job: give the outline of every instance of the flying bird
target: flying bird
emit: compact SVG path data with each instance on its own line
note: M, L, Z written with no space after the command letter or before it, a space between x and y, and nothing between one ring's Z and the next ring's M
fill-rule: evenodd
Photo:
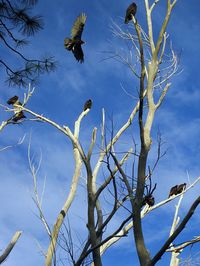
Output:
M84 105L84 111L88 109L91 109L92 104L92 100L90 99L86 101Z
M134 3L130 4L126 11L126 14L124 23L127 24L128 24L131 19L132 21L132 16L135 16L137 10L137 6L136 3L132 2Z
M86 20L86 16L83 12L82 14L78 16L71 30L71 38L65 38L64 43L65 48L70 51L72 51L75 57L78 62L83 63L84 61L84 54L81 46L85 43L81 38L84 27Z

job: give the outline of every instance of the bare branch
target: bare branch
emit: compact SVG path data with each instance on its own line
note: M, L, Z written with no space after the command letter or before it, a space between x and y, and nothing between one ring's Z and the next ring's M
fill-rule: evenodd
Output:
M159 3L160 0L155 0L153 4L152 4L150 8L150 12L152 13L152 12L155 7L157 3Z
M165 88L164 88L160 97L156 105L156 109L158 109L162 103L164 98L165 98L165 96L167 92L170 87L171 83L167 83L169 84L166 84Z
M92 134L91 144L90 145L87 156L87 160L90 160L92 154L93 148L95 144L96 138L97 128L94 128Z
M185 194L182 194L179 199L178 204L176 206L174 217L170 232L170 237L173 234L179 222L180 218L179 216L178 218L178 214L180 207L181 202L183 198L183 195ZM178 256L181 254L178 252L172 252L170 264L170 266L178 266L179 264L179 260ZM171 245L173 246L173 242Z
M152 23L151 14L152 10L149 7L149 1L147 0L145 0L146 13L147 17L148 30L149 38L151 49L151 53L154 54L155 48L155 46L153 36Z
M42 222L49 237L51 238L51 231L46 219L43 212L42 207L42 195L41 198L39 197L37 181L37 174L39 170L41 165L41 161L42 157L41 156L37 168L35 165L32 159L31 158L31 140L29 141L28 150L28 155L29 167L33 178L34 190L34 199L33 197L34 202L36 205L39 212L39 215ZM44 188L45 188L45 182L44 184ZM44 189L42 190L44 191Z
M155 209L159 208L159 207L164 205L174 199L181 196L181 195L185 193L197 184L200 180L200 176L198 177L197 177L195 181L180 194L171 196L171 197L164 200L158 203L151 207L147 206L144 207L141 213L141 218L144 218L147 214ZM132 221L122 229L119 231L117 236L111 239L104 245L102 245L101 250L101 254L102 254L112 245L118 241L130 231L128 230L131 230L133 226L133 222Z
M167 9L164 21L163 22L159 35L156 46L154 55L156 59L160 50L161 45L163 41L163 38L165 34L168 23L170 18L171 12L173 8L176 3L176 0L171 4L169 3L172 1L168 0ZM147 1L149 0L144 0Z
M174 252L179 254L180 251L181 253L183 249L187 247L196 243L200 242L200 236L196 236L198 237L195 237L192 239L188 241L185 241L184 243L176 245L173 245L173 247L171 247L165 251L168 252Z
M184 228L185 226L192 216L194 214L195 210L200 203L200 197L198 197L194 202L186 215L182 221L171 236L168 239L161 248L156 255L152 258L151 263L151 265L155 265L167 249L169 246L173 241L181 232Z
M0 256L0 264L4 262L7 258L17 242L22 233L22 231L17 231L12 238L10 242L4 251Z
M118 169L117 165L114 170L113 169L112 173L104 182L98 189L96 193L96 198L98 198L100 194L110 182L112 179L114 174L115 175L117 173ZM128 159L132 152L132 149L130 149L119 162L119 165L122 166L127 159Z
M111 146L115 144L122 134L123 133L124 133L127 128L131 125L134 118L139 109L139 106L140 102L138 101L135 107L129 117L127 121L119 130L113 138L111 142L106 146L105 150L100 152L100 155L93 172L94 183L95 181L96 183L95 179L96 181L97 174L101 165L103 161L104 155L105 157L106 152L108 152ZM144 98L146 94L146 89L144 92Z

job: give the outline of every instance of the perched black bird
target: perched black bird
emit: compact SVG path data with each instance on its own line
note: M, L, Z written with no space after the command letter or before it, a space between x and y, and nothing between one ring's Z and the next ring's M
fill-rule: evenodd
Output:
M7 104L12 105L13 105L14 109L14 111L15 115L11 118L11 121L16 122L17 122L22 119L25 118L26 118L26 117L23 112L22 109L21 111L19 105L23 105L22 104L19 100L19 97L15 95L16 96L14 96L7 101Z
M65 47L67 50L72 51L75 57L78 62L83 63L84 61L84 54L81 45L85 43L82 39L81 41L81 36L83 31L86 20L86 15L83 13L77 17L76 21L75 21L71 31L71 38L65 38L64 43Z
M12 105L16 103L18 101L19 97L15 95L16 96L14 96L7 101L7 104Z
M146 203L147 204L151 207L154 206L155 202L155 198L151 195L148 195L144 197L143 202L143 207Z
M86 101L84 105L84 111L88 109L91 109L92 104L92 100L90 99Z
M184 184L177 185L171 188L169 195L170 198L172 195L177 195L183 192L184 189L185 191L186 187L186 183L182 183Z
M129 21L132 20L132 15L135 16L137 10L137 6L136 3L132 2L134 3L130 4L126 11L126 14L124 23L127 24L128 24Z
M181 192L186 189L186 183L185 183L178 185L177 192L177 194L183 193Z
M24 118L26 118L26 116L24 115L23 111L19 111L21 112L16 113L14 117L12 119L13 122L18 122L20 120Z
M168 197L171 197L173 195L177 195L177 191L178 185L176 185L170 189L170 192Z

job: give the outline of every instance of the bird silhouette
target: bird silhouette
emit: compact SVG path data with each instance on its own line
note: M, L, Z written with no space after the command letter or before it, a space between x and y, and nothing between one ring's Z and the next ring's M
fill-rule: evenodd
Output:
M19 101L19 97L15 95L16 96L11 97L7 102L7 104L12 105L13 105L14 109L14 111L15 115L10 119L10 121L17 122L22 119L27 117L25 116L23 111L21 110L20 109L19 105L23 106L21 105L23 104Z
M131 19L132 21L132 16L136 16L135 15L137 11L137 7L136 3L133 2L133 3L129 5L126 11L126 14L124 23L127 24L128 24Z
M15 95L16 96L11 97L7 102L7 104L12 105L16 103L18 101L19 97Z
M186 189L186 183L182 183L184 184L176 185L170 189L169 197L171 197L173 195L177 195L181 193L182 193L182 191Z
M92 100L90 99L86 101L84 105L84 111L88 109L91 109L92 104Z
M185 183L178 185L177 192L177 194L183 193L181 192L186 189L186 183Z
M177 195L177 191L178 185L173 186L170 190L168 198L169 197L171 197L173 195Z
M74 56L78 62L83 63L84 61L84 54L81 46L85 43L81 38L84 27L86 20L86 16L83 12L82 14L78 16L71 30L71 38L65 38L64 43L65 48L70 51L74 54Z
M146 195L143 200L143 207L146 203L147 204L151 207L154 206L155 202L155 198L151 195Z
M23 112L24 111L19 111L21 112L16 113L14 117L12 119L13 122L17 122L22 119L26 118L26 117Z

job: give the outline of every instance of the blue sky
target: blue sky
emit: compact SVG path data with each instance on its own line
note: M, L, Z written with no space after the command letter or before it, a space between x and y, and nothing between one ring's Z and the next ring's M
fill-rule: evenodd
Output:
M30 39L31 43L23 52L27 56L36 58L44 54L54 55L58 63L57 70L53 73L42 76L28 105L30 109L54 120L61 125L65 124L72 128L75 120L81 112L84 102L91 97L93 101L93 107L82 123L80 137L83 147L87 148L93 127L96 126L100 130L102 108L105 108L107 119L109 127L109 117L113 117L115 132L124 124L136 101L122 91L122 86L132 95L137 96L138 83L127 67L114 60L104 60L106 56L105 51L126 51L127 46L124 42L113 36L110 29L113 21L126 29L123 23L125 11L130 1L101 0L85 1L74 0L62 1L49 1L45 0L39 2L34 11L44 16L45 28ZM4 248L16 230L22 230L23 234L5 265L9 266L38 265L44 265L44 260L37 245L38 241L45 251L49 241L37 216L37 210L32 200L33 184L28 165L27 153L30 134L32 150L38 159L42 153L42 163L38 178L40 190L46 175L46 187L43 203L44 213L52 226L66 197L69 187L70 178L73 171L73 159L70 142L62 135L48 125L28 121L20 125L12 125L1 131L0 148L10 145L15 145L22 136L27 135L24 143L0 153L1 184L0 189L1 206L0 219L0 249ZM183 72L172 79L172 85L163 104L156 115L152 133L153 141L152 151L149 158L151 163L156 157L156 136L159 129L165 142L164 148L167 152L166 156L162 158L155 172L154 181L158 183L155 193L156 201L162 200L167 197L170 187L178 183L188 183L187 172L193 181L200 173L199 159L200 141L200 88L199 62L200 54L199 46L200 40L200 5L199 0L179 0L174 10L168 29L174 50L181 54L180 66ZM148 248L154 254L169 234L175 202L175 201L149 214L144 220L145 235ZM85 12L87 16L86 26L83 33L85 60L84 64L77 63L71 53L64 49L64 38L69 36L73 22L81 12ZM133 245L132 232L129 237L124 239L102 256L104 265L139 265ZM70 218L73 224L73 230L84 236L87 232L84 223L86 214L84 180L82 179L75 199L74 206L70 211ZM200 217L197 211L177 243L186 240L199 234L198 226ZM130 147L132 137L138 140L138 133L136 122L119 141L119 149L125 150ZM10 88L2 81L3 75L1 70L1 103L16 94L23 97L24 89ZM183 217L192 202L199 194L199 183L193 190L188 192L182 204L180 215ZM154 14L153 23L157 34L164 13L166 1L162 0ZM145 29L144 2L139 0L137 18L139 22ZM158 265L165 266L169 265L169 255L165 255ZM187 257L189 253L195 254L199 244L183 253L183 257ZM116 217L112 224L117 225L121 217ZM3 119L6 115L1 111Z

